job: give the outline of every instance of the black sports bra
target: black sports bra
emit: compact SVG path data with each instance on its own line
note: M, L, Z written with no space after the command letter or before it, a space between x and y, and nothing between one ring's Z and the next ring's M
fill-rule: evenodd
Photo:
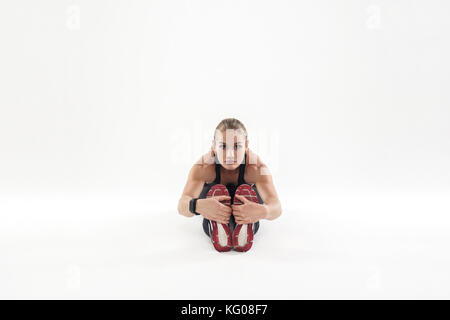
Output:
M246 162L246 153L244 156L243 164L242 162L239 166L238 185L245 184L247 184L247 182L245 182L244 177ZM220 169L221 165L217 158L216 154L215 156L215 165L216 177L213 183L216 184L220 184Z

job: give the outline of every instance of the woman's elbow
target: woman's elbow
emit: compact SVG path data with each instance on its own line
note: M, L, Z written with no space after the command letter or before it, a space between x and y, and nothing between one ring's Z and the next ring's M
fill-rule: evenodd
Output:
M182 200L181 198L178 202L177 208L178 214L183 215L183 211Z
M275 219L279 218L282 214L282 210L283 211L280 203L278 207L277 213L274 218Z
M186 206L185 201L185 200L183 197L179 200L177 208L178 214L182 215L183 216L188 217L195 216L191 213L190 213Z

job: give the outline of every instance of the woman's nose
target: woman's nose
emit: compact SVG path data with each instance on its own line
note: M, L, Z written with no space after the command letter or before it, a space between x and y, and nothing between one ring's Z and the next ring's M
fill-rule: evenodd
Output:
M227 159L233 159L234 161L234 150L230 148L231 149L227 149L226 154Z

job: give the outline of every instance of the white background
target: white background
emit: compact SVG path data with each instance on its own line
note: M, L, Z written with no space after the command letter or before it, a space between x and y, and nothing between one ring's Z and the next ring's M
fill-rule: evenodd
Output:
M215 1L53 1L2 1L0 8L0 298L288 299L315 298L450 298L450 232L450 124L450 41L449 1ZM187 218L179 215L176 208L191 165L208 149L217 123L226 117L236 117L247 126L251 148L268 164L284 211L280 219L262 222L250 252L217 253L202 230L200 217Z

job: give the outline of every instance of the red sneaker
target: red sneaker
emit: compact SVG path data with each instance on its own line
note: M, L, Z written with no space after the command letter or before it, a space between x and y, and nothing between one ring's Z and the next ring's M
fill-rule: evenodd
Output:
M226 224L215 222L217 221L210 220L211 229L210 230L211 239L215 249L220 252L225 252L231 250L233 246L232 241L232 234L229 226ZM217 184L212 186L208 192L206 198L225 195L230 196L228 191L225 185ZM231 206L231 200L222 200L221 203L225 205Z
M236 224L232 237L234 250L242 252L248 251L252 247L252 243L254 235L253 227L253 223L248 224ZM256 192L249 184L243 184L238 186L235 193L236 194L243 196L249 200L254 202L259 203ZM242 202L236 198L234 198L234 204L242 204Z

